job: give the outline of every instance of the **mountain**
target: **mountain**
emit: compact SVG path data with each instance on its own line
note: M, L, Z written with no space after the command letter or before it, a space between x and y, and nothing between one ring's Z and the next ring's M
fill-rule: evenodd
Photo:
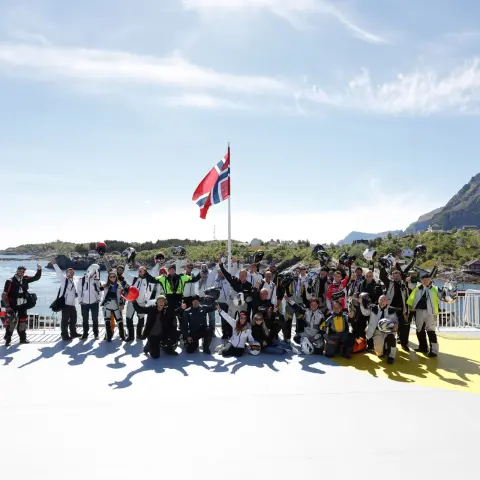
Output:
M403 234L402 230L393 230L395 231L390 231L378 233L368 233L353 231L347 235L344 239L339 241L336 245L340 246L353 243L353 241L358 240L372 240L378 238L386 238L390 232L394 236Z
M472 225L480 227L480 173L472 177L468 183L463 186L457 194L453 196L445 206L422 216L407 228L406 233L412 233L426 230L430 224L438 224L445 230L449 230L453 228L462 228L463 226Z

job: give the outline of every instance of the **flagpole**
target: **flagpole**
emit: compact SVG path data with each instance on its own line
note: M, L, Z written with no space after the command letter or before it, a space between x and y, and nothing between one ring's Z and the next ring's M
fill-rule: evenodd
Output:
M229 186L228 209L228 270L230 274L232 272L231 249L231 171L230 169L229 182ZM228 144L228 151L229 167L231 170L230 141Z

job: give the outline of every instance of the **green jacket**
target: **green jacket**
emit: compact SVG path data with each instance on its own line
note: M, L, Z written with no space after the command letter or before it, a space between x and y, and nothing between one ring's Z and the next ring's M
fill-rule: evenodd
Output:
M192 276L184 274L177 275L177 274L172 277L160 276L156 277L156 281L162 286L165 295L169 295L174 294L183 295L184 288L187 282L192 280Z

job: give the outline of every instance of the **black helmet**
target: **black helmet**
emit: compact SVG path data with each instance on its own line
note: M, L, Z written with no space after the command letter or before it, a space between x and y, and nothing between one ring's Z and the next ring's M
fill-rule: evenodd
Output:
M218 299L220 295L220 290L219 288L211 287L206 289L205 290L205 296L207 296L213 299L214 300L218 300Z
M391 267L391 265L390 260L386 257L380 257L378 260L379 264L384 268L387 269Z
M312 254L314 258L319 259L320 259L321 255L321 252L325 252L324 247L320 244L316 244L316 245L312 247Z
M262 261L264 257L264 251L258 250L260 251L255 252L254 257L254 263L258 263Z
M425 255L427 252L427 248L425 245L421 244L419 245L417 245L414 250L414 257L416 257L420 255Z

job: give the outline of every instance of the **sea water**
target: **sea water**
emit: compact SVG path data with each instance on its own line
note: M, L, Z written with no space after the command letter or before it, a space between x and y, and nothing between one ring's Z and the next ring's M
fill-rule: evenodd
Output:
M37 269L37 264L40 263L43 267L42 276L40 280L31 284L29 290L38 296L37 304L29 313L34 314L47 315L51 315L52 312L49 307L56 297L60 286L60 282L54 270L44 268L50 260L31 260L29 256L15 255L12 261L12 256L0 255L0 287L2 290L6 280L14 275L18 266L22 265L27 268L27 275L34 275ZM480 289L480 285L464 284L459 284L460 289ZM76 271L75 283L84 275L85 271ZM107 276L107 271L101 271L101 280L106 282ZM437 285L442 286L444 282L440 280L434 280ZM194 274L198 273L198 270L194 270Z

